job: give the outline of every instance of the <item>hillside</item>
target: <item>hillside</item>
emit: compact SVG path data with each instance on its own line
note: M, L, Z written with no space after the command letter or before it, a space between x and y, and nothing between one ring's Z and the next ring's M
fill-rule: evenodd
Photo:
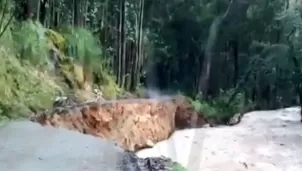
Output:
M154 0L11 0L0 0L0 124L13 124L22 119L27 126L40 124L39 130L42 138L43 131L50 126L58 129L51 129L58 134L54 141L63 138L59 131L63 129L84 134L82 139L92 136L101 142L107 140L113 141L131 159L135 160L144 167L155 163L155 167L160 167L157 162L169 167L177 164L166 158L138 158L134 153L143 148L157 147L160 141L169 142L174 135L180 144L185 138L179 138L178 134L191 137L196 133L200 142L206 136L206 148L216 151L218 157L205 149L208 160L203 167L220 170L229 163L235 162L234 167L257 167L257 162L263 160L276 170L284 167L283 161L290 164L289 157L297 155L292 150L300 151L294 146L300 135L294 128L300 128L293 113L284 114L282 110L275 110L292 106L302 106L302 2L292 0L259 0L255 1L241 0L172 0L168 1ZM223 160L236 156L241 150L246 154L247 160L240 164L236 161ZM22 123L16 134L10 135L10 126L5 134L6 139L14 141L17 135L22 134ZM271 150L283 150L279 155L273 156ZM190 167L185 158L178 161ZM279 145L273 144L276 139L277 143L294 145ZM195 146L192 154L199 154ZM270 144L266 143L264 136L268 137ZM18 144L13 142L12 148L17 148ZM27 148L29 144L24 143L22 147ZM25 151L25 155L36 156ZM238 149L228 149L236 145ZM4 165L0 159L0 169ZM186 141L193 146L195 142ZM212 128L204 128L205 124ZM279 137L283 131L285 136ZM74 156L67 156L68 160ZM257 152L253 151L260 146Z

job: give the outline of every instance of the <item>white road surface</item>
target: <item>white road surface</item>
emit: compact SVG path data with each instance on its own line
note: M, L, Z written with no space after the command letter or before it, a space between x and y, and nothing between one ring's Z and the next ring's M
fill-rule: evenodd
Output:
M183 130L175 132L169 140L163 141L156 144L153 148L141 150L137 153L140 157L161 156L161 155L169 157L183 165L191 171L302 171L302 124L300 121L299 108L294 107L284 109L269 111L258 111L247 113L239 124L231 127L226 126L222 126L214 128L204 128Z

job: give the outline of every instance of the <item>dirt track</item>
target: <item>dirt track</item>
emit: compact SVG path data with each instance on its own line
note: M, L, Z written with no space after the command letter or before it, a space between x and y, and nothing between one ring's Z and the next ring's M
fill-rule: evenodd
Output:
M270 171L300 171L302 167L302 123L300 123L299 108L287 108L287 109L268 111L259 111L246 114L240 124L232 127L223 126L215 128L205 128L179 131L175 133L169 140L161 142L151 149L146 149L138 152L139 157L156 156L164 155L171 158L181 163L191 171Z

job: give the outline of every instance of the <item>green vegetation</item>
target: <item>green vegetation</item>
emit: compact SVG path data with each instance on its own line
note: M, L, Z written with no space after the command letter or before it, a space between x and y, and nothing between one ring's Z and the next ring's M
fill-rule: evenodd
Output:
M64 88L64 86L60 86L56 80L57 78L52 76L45 70L40 70L38 66L46 64L46 58L43 58L43 55L46 55L45 44L36 37L34 36L34 28L30 27L30 23L25 23L14 31L9 30L14 26L11 23L0 39L1 46L0 47L0 95L1 96L0 103L0 120L4 120L17 118L21 116L28 116L30 113L29 107L40 108L46 108L51 106L52 104L53 97ZM30 60L25 60L21 56L21 52L25 52L22 54L30 57ZM37 62L32 64L28 61ZM36 26L39 28L40 24ZM22 47L23 51L20 50ZM1 20L7 19L5 18Z
M89 99L93 88L99 88L106 99L116 99L130 91L144 97L146 88L158 89L163 92L182 92L192 98L191 102L195 109L209 118L223 123L236 113L245 111L250 108L257 109L272 109L294 105L302 105L302 52L302 14L302 5L300 1L274 0L241 1L237 0L172 0L168 1L158 0L58 0L54 1L44 0L0 0L0 120L12 119L31 114L29 108L49 108L54 97L60 93L72 95L82 100Z
M227 91L220 90L220 92L218 96L213 99L204 100L191 100L191 103L195 110L203 114L206 118L211 119L213 119L219 123L223 123L224 124L236 113L240 112L244 112L249 109L254 107L254 105L251 100L246 101L244 94L240 93L236 94L235 93L233 89L231 89ZM229 99L234 95L234 99Z
M171 171L187 171L187 169L186 169L180 164L175 162L173 166L173 170Z
M84 29L76 29L70 28L66 29L60 33L54 30L48 29L39 22L31 20L21 21L14 20L9 20L11 13L2 9L3 18L0 18L0 27L3 32L0 38L0 97L0 121L22 117L26 117L32 114L30 109L46 109L51 107L55 96L62 94L70 94L81 100L87 100L93 95L90 91L92 87L96 87L103 91L103 96L108 99L115 98L120 90L116 84L113 76L108 69L103 66L104 62L101 61L102 52L91 32ZM97 74L98 82L92 77ZM70 49L76 49L70 55ZM1 3L5 5L6 1Z
M21 64L20 62L13 53L7 52L7 50L2 47L0 50L1 61L0 64L0 88L0 97L1 95L0 105L1 111L0 116L10 118L15 118L19 116L25 116L30 113L28 107L33 106L39 108L51 107L52 101L56 93L61 90L61 87L56 83L54 78L49 79L51 78L47 73L39 72L36 68L29 64Z
M219 120L225 120L235 113L244 111L248 108L263 109L271 109L293 105L301 104L302 98L301 43L302 19L301 3L281 0L272 0L249 2L223 0L219 1L197 0L184 1L174 0L167 2L155 0L117 0L113 1L103 0L98 1L86 0L61 0L54 2L47 1L17 0L12 1L0 0L0 42L2 66L1 72L6 74L1 77L2 84L8 87L3 89L2 116L9 117L21 116L28 112L28 107L45 108L49 106L52 98L60 92L75 94L81 99L88 99L92 88L99 88L107 99L117 99L128 90L143 97L145 88L159 89L163 92L182 92L194 99L193 104L198 111L202 112L205 116Z

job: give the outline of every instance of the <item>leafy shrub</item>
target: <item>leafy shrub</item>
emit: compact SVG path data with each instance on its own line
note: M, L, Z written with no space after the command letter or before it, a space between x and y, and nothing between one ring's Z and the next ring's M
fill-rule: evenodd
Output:
M66 46L67 42L61 34L55 31L50 29L46 29L45 35L46 35L49 41L50 46L52 47L49 48L53 48L52 46L55 46L59 51L63 52Z
M30 106L36 108L47 108L51 106L53 97L57 94L58 91L62 91L59 85L56 83L57 81L46 74L35 69L32 65L28 64L21 64L17 58L11 52L7 52L5 47L2 45L0 48L0 99L0 119L11 118L16 118L20 116L27 116L30 112L28 108Z
M90 31L86 29L82 28L76 28L68 27L62 30L62 34L65 39L67 42L65 46L65 52L70 56L74 57L75 59L93 67L101 67L102 54L102 50L99 45L98 43ZM100 65L95 65L95 64L99 64Z
M110 72L108 68L106 68L106 61L103 57L103 53L100 46L90 31L86 29L82 28L73 28L69 27L64 29L63 30L63 36L67 42L65 49L66 53L74 58L76 62L78 62L83 66L82 69L77 68L77 69L72 71L73 73L68 75L74 75L71 77L75 78L78 84L84 84L85 81L89 81L96 84L100 88L103 93L104 97L108 99L115 99L119 90L115 82L115 79ZM91 75L98 77L98 80L87 80L88 78L93 76Z
M16 50L17 50L19 58L28 60L32 63L38 65L45 65L49 64L49 55L48 40L45 34L46 29L38 22L37 22L29 20L23 22L19 24L14 27L13 36Z
M223 122L228 120L235 114L239 112L242 112L247 108L252 106L251 100L250 102L249 100L247 104L245 104L245 98L243 94L241 93L237 93L232 101L230 101L230 97L234 94L235 89L229 89L231 90L223 91L225 90L220 90L220 92L218 96L212 99L205 101L192 100L191 102L195 109L195 110L200 112L205 116L208 118L212 118L218 121L219 121Z
M115 82L115 81L112 76L105 72L102 75L102 80L103 78L102 85L101 83L100 88L103 93L104 98L107 99L116 99L119 92L122 91L117 85Z
M11 24L9 29L4 33L1 39L1 47L0 58L1 62L0 77L0 96L2 100L0 100L0 120L26 115L30 113L28 107L41 108L47 108L51 106L52 101L52 97L56 95L58 91L63 92L61 81L56 81L54 77L50 78L46 73L40 72L48 69L47 65L51 64L50 55L50 49L55 49L59 56L59 60L62 72L74 85L79 84L85 85L85 76L94 74L100 76L99 84L105 98L115 98L119 90L112 75L108 69L104 68L104 61L102 57L102 50L92 34L88 30L80 28L69 28L64 30L62 34L53 30L47 29L38 22L28 20L21 23L15 23ZM69 60L69 55L76 60Z

